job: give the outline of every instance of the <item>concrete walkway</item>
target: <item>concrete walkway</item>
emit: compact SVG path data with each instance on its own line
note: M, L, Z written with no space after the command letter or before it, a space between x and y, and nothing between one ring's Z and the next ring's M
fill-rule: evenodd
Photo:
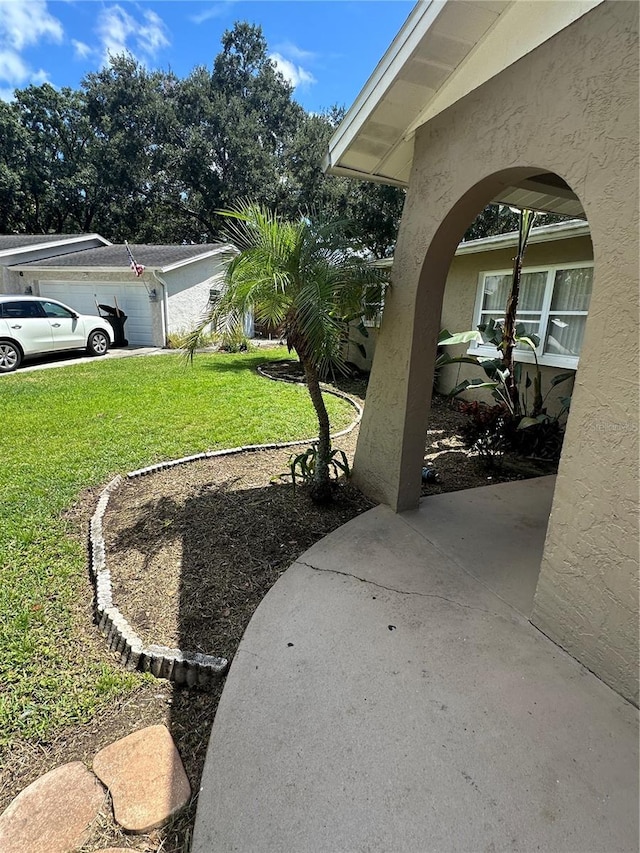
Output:
M382 506L358 517L311 548L282 577L260 605L245 634L231 668L213 728L198 806L192 853L424 853L522 851L558 853L635 853L638 849L637 711L540 633L521 615L530 608L549 511L553 477L426 498L418 511L397 516Z

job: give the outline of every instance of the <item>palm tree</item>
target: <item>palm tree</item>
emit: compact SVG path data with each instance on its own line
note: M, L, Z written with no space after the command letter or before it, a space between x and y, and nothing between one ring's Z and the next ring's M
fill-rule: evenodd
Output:
M325 502L331 499L330 472L329 466L331 455L330 424L320 386L320 378L330 370L344 368L343 351L346 323L367 313L367 306L379 304L385 274L365 260L345 238L341 222L313 222L304 216L297 221L283 220L263 206L246 201L233 209L219 212L229 220L224 238L237 249L226 257L224 286L205 317L185 342L185 349L192 358L204 329L210 327L223 336L232 334L240 328L245 314L252 310L255 319L281 328L289 350L297 354L303 367L306 383L318 420L319 432L311 495L316 502Z

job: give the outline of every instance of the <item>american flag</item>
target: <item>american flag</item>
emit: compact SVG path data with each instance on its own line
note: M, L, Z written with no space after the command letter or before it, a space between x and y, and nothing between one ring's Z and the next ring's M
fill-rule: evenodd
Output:
M130 267L137 277L141 276L145 269L144 265L140 264L135 261L134 257L127 241L125 241L125 245L130 261Z

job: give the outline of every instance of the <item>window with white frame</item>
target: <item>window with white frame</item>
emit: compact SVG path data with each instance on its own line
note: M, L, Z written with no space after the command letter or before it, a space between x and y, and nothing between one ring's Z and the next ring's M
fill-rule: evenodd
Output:
M593 262L525 268L522 272L518 305L517 322L524 324L527 335L536 335L541 340L536 352L540 364L562 367L577 368L586 322L592 287ZM492 319L497 323L503 322L513 274L511 270L480 272L473 327ZM496 350L492 345L472 344L469 351L479 355L495 356ZM533 361L533 354L522 344L516 354L517 360Z

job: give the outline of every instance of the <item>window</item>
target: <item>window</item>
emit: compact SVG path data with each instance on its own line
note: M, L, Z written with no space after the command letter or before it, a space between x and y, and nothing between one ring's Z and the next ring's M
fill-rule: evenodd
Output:
M72 312L63 306L57 303L48 301L45 301L41 303L47 317L52 318L73 318L74 316Z
M592 287L593 265L590 261L577 264L566 264L550 267L524 269L522 273L517 320L524 324L527 334L539 336L540 341L536 353L541 364L552 366L576 368L583 339ZM474 321L474 327L491 319L498 323L504 320L504 313L511 285L512 271L491 271L480 274ZM496 356L495 348L490 345L472 344L470 351L477 355ZM533 361L533 354L524 345L518 348L517 360Z
M43 313L38 302L29 300L18 300L4 303L0 308L2 312L2 316L6 319L15 319L38 318L43 317Z

